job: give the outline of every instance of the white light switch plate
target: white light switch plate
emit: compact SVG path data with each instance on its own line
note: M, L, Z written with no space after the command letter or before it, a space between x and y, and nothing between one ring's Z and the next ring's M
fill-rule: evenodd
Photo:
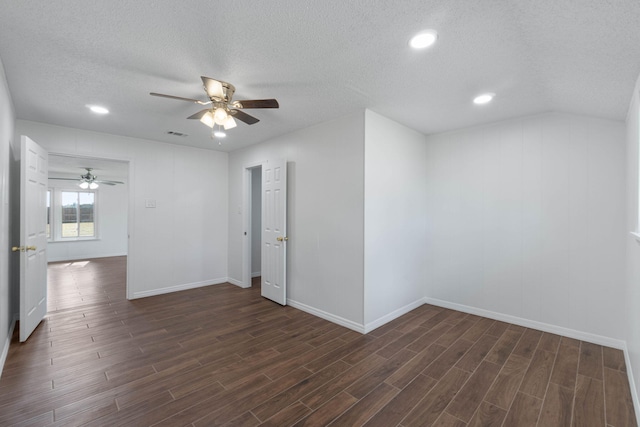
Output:
M145 199L145 207L148 208L156 208L156 200L154 199Z

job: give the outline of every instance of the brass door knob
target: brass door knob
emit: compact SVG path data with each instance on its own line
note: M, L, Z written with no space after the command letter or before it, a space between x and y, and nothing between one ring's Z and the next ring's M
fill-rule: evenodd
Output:
M38 249L37 248L36 246L25 246L27 247L21 246L13 246L11 250L13 251L11 252L25 252L30 250L34 251Z
M277 241L281 242L284 241L288 241L288 237L277 237Z

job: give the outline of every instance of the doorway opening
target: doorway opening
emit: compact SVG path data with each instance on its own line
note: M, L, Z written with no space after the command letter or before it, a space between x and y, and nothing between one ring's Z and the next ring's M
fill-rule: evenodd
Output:
M252 269L253 263L251 254L253 237L260 236L260 288L262 296L281 305L287 305L286 288L286 243L289 239L286 233L287 215L287 163L285 159L272 159L262 162L245 165L243 172L243 200L238 212L243 216L242 265L242 280L239 286L246 288L251 286L253 274L258 272ZM261 175L261 204L260 209L252 209L252 199L258 196L252 191L254 168L256 173ZM260 233L252 233L254 220L261 217Z
M126 300L126 272L127 256L117 256L70 261L49 262L47 270L48 304L47 310L49 314L66 310L90 307L97 307L107 304L115 304Z
M248 232L247 240L249 245L249 263L250 270L248 275L249 279L249 287L261 287L261 260L262 244L261 240L262 202L262 165L255 167L247 169L249 176L248 190L249 196L248 215L249 223L247 228Z
M123 300L129 297L128 277L130 257L129 252L129 234L131 194L130 176L132 164L127 160L87 157L49 152L48 195L47 211L48 227L47 260L49 264L49 286L48 311L72 308L76 305L86 305L100 301L105 298L109 300ZM89 167L98 186L89 188L79 187L81 175L87 173ZM70 298L69 287L75 284L75 293Z

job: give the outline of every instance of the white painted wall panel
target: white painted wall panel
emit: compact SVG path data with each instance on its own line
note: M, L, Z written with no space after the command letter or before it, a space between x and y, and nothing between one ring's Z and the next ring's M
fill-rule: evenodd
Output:
M459 173L456 177L455 195L464 190L469 194L466 198L458 197L452 202L456 205L454 221L444 221L442 216L440 224L448 227L452 237L448 245L454 244L454 247L447 251L448 260L440 260L452 264L447 275L452 274L452 279L448 281L447 286L452 286L452 297L464 304L472 304L476 301L483 298L481 287L477 293L467 291L473 287L469 284L475 283L483 276L484 242L481 229L477 227L477 222L484 216L483 196L483 181L477 178L483 174L484 166L483 162L478 160L482 158L481 146L462 139L451 146L456 151L454 157L459 158L460 163L458 167ZM447 194L442 194L442 199L448 199ZM429 238L426 238L426 246L429 247ZM446 163L446 168L452 167L451 163ZM438 168L438 173L447 171ZM446 239L446 235L439 236ZM431 205L426 212L431 210Z
M365 325L377 324L404 307L421 304L423 295L425 244L425 223L426 197L424 192L426 143L423 135L367 109L365 113L364 238L364 293Z
M631 374L632 384L632 392L635 396L636 414L640 413L637 396L640 392L640 243L635 236L627 235L626 242L626 288L624 294L626 302L626 316L625 320L626 332L626 337L630 366L627 366ZM640 230L638 204L640 170L639 166L640 124L640 77L633 92L627 120L626 149L626 171L627 231L633 231L637 232Z
M538 321L542 321L541 313L544 302L542 295L539 291L539 285L542 281L543 242L541 233L543 217L542 206L542 197L543 185L541 164L542 160L542 125L540 117L534 117L522 122L522 193L527 196L522 198L522 238L524 242L522 252L522 297L519 302L522 317Z
M569 126L570 122L564 121L562 117L551 115L543 117L542 156L540 165L542 176L542 188L541 209L543 213L543 219L540 230L542 243L542 274L541 281L538 285L542 296L541 315L540 320L555 325L569 327L569 322L568 304L569 300L569 242L571 237L569 233L569 201L571 192L569 186L569 164L571 154Z
M483 185L482 216L484 224L483 236L484 244L483 250L484 256L484 302L490 310L512 315L520 308L508 302L521 300L521 289L511 285L519 279L522 262L521 215L522 206L521 179L506 179L506 177L513 176L515 171L521 169L521 140L513 137L520 134L519 129L510 124L501 129L487 128L482 158L483 166ZM465 194L466 189L461 188L461 194Z
M583 126L573 121L570 130L571 134L572 148L568 167L569 171L569 178L568 185L570 189L568 203L570 221L568 227L568 255L569 285L567 306L570 312L576 313L574 318L569 320L574 330L585 324L588 330L597 330L591 323L590 313L579 308L588 306L589 293L581 292L582 287L591 280L589 269L581 267L590 265L592 261L593 250L590 246L593 237L597 231L592 229L599 226L599 221L592 222L591 217L590 201L594 195L590 194L594 185L591 181L597 177L592 173L591 151L593 143L599 138L592 136L593 129L590 125ZM614 148L609 142L605 138L605 143ZM607 156L598 158L598 161L604 160Z
M17 131L28 135L51 152L126 160L131 160L133 170L129 179L131 216L129 221L130 241L130 288L135 298L225 281L227 276L227 226L228 210L227 165L228 155L225 153L61 127L26 121L17 121ZM156 208L145 208L145 199L156 200Z
M427 297L616 339L624 339L624 319L619 308L623 305L624 233L624 127L622 123L561 114L546 114L470 129L428 137L426 194L428 200L427 247L428 283L425 291Z
M287 296L290 302L298 303L336 319L344 319L353 326L361 326L363 321L363 260L364 152L364 112L297 131L242 150L231 152L229 157L229 276L237 283L242 283L242 246L244 227L242 220L243 168L274 157L288 160L288 216L287 233L290 238L287 244Z

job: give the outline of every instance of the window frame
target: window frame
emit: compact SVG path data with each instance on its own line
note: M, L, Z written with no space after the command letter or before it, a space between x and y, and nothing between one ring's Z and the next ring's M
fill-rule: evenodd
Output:
M76 186L49 187L47 190L51 192L50 225L50 235L48 238L48 242L52 243L84 241L99 240L99 193L98 189L80 189ZM62 234L62 192L83 193L93 193L93 216L94 232L93 236L81 236L63 237ZM80 219L78 215L78 220Z

